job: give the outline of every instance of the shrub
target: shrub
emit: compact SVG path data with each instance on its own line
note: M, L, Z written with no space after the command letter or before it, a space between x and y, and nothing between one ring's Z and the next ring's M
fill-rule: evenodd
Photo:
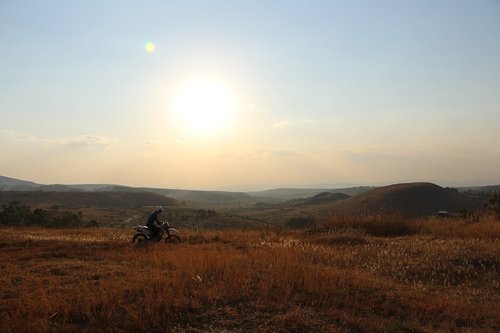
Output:
M28 206L20 204L16 202L13 202L6 206L4 205L2 210L0 212L0 226L32 226L60 228L75 227L82 227L85 225L81 211L76 214L68 211L62 212L50 212L38 208L33 211ZM96 225L98 223L94 221Z
M498 219L500 219L500 195L495 192L492 192L490 196L489 203L489 207L492 212L496 217Z
M293 217L289 219L284 223L287 228L296 229L310 228L315 226L316 225L316 221L313 217L309 216L302 216L298 217Z
M30 219L31 213L29 207L28 207L17 202L12 202L7 206L3 205L3 209L0 213L0 225L6 225L10 226L17 225L21 226L30 224Z
M356 216L352 215L339 215L331 217L320 227L323 229L343 229L347 228L352 229L359 229L365 232L369 235L376 236L385 236L389 237L409 235L417 233L417 231L409 221L398 215L394 215L388 214L384 215L379 215Z

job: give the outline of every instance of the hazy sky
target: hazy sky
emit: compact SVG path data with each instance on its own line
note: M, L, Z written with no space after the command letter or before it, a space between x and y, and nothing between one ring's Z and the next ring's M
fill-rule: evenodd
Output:
M212 189L258 189L283 186L356 185L417 181L432 181L441 185L500 184L500 0L340 1L259 1L179 1L58 1L0 0L0 175L43 183L114 183L136 186Z

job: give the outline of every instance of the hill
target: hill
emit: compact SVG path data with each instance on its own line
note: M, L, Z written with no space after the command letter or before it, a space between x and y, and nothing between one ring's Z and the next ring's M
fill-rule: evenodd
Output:
M147 189L150 191L168 196L195 206L205 208L214 208L218 209L231 207L248 206L253 206L257 201L262 200L262 198L250 196L249 194L241 192L217 191L186 190L175 189ZM272 199L268 199L268 201L273 201Z
M146 192L88 192L76 191L72 192L46 191L0 191L0 206L9 204L11 202L16 201L28 206L37 207L49 207L56 206L62 208L81 208L86 207L109 208L131 208L160 205L167 206L174 206L179 204L176 200L159 194Z
M352 197L344 193L321 192L308 200L311 203L330 202L334 202L347 199Z
M391 185L373 189L351 197L344 194L324 192L307 199L295 200L290 200L280 204L270 205L260 205L252 209L240 213L250 218L263 221L277 223L284 223L296 218L304 218L312 220L321 220L335 214L360 215L383 214L397 214L410 217L435 215L439 210L445 210L452 214L461 212L463 210L471 211L483 209L485 201L484 197L468 193L459 193L456 189L444 188L432 183L406 183Z
M69 212L81 215L85 222L93 221L101 226L112 227L127 227L137 224L144 224L153 207L160 205L166 207L166 212L160 219L171 221L177 227L199 229L225 229L236 228L245 229L266 227L268 223L232 214L227 214L209 209L202 209L198 206L194 207L159 193L142 192L134 191L52 191L0 191L0 213L8 206L26 206L33 210L40 208L48 211L52 214L59 215ZM220 199L224 199L224 193Z
M63 185L59 184L45 185L8 177L0 176L0 191L35 191L58 192L82 192L153 193L171 198L202 208L216 209L252 207L256 205L285 203L290 204L327 205L339 199L346 199L330 197L328 200L323 193L335 193L354 197L327 209L347 211L362 211L367 209L382 208L395 209L407 212L428 212L437 209L445 209L453 211L457 208L477 207L477 197L486 198L492 190L498 190L500 186L480 186L472 188L462 188L460 194L454 190L441 188L441 192L437 194L436 184L432 191L428 185L426 189L419 188L414 184L400 184L392 188L384 187L380 188L365 186L346 188L329 189L313 188L279 188L262 191L246 192L190 190L161 188L132 187L119 185L101 184L91 184ZM363 194L368 195L359 199L358 197ZM450 192L445 196L443 190ZM431 183L417 183L422 185Z
M244 206L253 206L257 201L276 202L276 200L270 197L262 198L258 196L252 196L246 193L241 192L189 190L140 187L132 187L120 185L104 184L74 184L70 185L58 184L38 184L34 182L20 180L8 177L0 176L0 191L26 191L49 192L104 192L109 193L113 192L122 193L154 193L158 195L165 196L200 207L207 208L220 208ZM49 196L55 196L54 193Z
M331 192L322 192L313 196L301 199L297 199L289 200L281 204L278 204L278 206L297 205L309 205L320 204L331 203L350 198L351 196L343 193Z
M354 196L375 188L376 187L363 186L358 187L342 188L329 189L321 188L281 188L265 190L263 191L247 192L249 195L262 198L272 198L278 200L284 201L296 199L307 199L315 196L319 194L327 192L332 193L342 193L350 196Z
M451 213L460 211L464 209L468 211L479 209L483 206L483 201L476 196L468 194L460 193L455 189L441 187L435 184L422 182L420 183L407 183L391 185L371 190L354 197L331 204L326 208L335 212L362 214L371 213L381 213L394 212L406 215L414 216L431 215L440 210L445 210Z
M30 181L26 181L8 177L2 176L0 176L0 190L16 190L14 189L22 190L26 189L26 190L35 188L39 186L39 185L35 183Z

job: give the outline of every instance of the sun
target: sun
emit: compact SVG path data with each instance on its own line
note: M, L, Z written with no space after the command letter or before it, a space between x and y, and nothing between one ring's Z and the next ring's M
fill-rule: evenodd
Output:
M176 116L183 126L195 134L199 134L204 135L214 133L221 130L228 122L234 112L234 102L233 95L224 83L215 79L207 78L197 78L185 82L180 88L174 98L174 103L173 108Z

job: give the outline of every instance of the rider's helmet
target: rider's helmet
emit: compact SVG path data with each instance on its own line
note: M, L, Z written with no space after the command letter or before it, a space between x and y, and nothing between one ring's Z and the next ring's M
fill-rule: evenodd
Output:
M155 212L161 213L165 211L163 207L162 206L158 206L155 208Z

